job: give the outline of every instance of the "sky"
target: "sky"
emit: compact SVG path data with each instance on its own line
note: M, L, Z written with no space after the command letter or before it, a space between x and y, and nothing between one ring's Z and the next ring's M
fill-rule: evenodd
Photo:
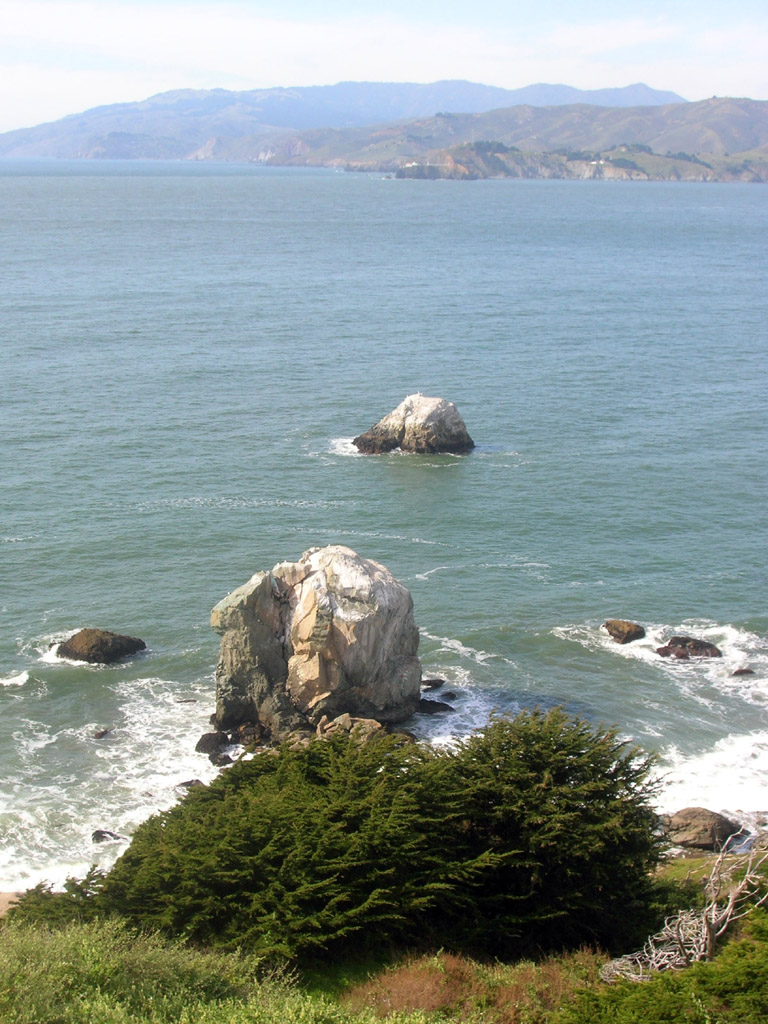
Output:
M163 91L184 88L239 90L280 86L326 85L342 81L430 82L445 79L463 79L512 89L539 83L564 84L583 89L618 87L640 82L696 100L718 95L768 100L768 4L763 0L742 0L733 7L716 0L646 0L641 5L612 0L462 0L391 0L374 4L361 0L230 0L0 0L0 131L35 125L100 105L141 100Z

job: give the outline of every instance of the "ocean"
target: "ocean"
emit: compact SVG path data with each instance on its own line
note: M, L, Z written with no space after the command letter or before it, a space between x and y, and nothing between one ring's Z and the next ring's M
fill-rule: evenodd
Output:
M380 176L225 164L0 162L2 369L0 388L0 890L20 889L111 864L141 820L181 798L190 779L211 780L216 770L193 748L213 709L218 639L207 624L211 606L254 573L320 544L341 543L385 564L413 593L424 675L446 678L456 712L410 723L423 738L440 743L482 726L492 712L561 705L659 755L660 810L697 804L728 812L756 828L768 821L768 623L767 593L768 190L751 185L490 180L471 183L399 181ZM350 441L415 391L455 401L477 446L469 456L358 455ZM149 649L130 662L106 668L63 662L51 645L87 625L140 636ZM654 650L673 631L713 639L723 659L669 662ZM647 640L619 647L600 626L610 616L644 623ZM94 845L96 828L126 837Z

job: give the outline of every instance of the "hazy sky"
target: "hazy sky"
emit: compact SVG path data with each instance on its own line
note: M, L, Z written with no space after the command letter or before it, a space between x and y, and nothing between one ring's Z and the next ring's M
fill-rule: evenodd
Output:
M649 0L640 5L604 0L541 0L523 3L510 0L395 0L373 5L361 0L217 1L195 0L0 0L0 131L29 126L98 105L139 99L173 88L247 88L328 84L346 80L427 82L454 77L512 89L541 82L566 84L585 89L621 86L641 81L657 89L670 89L691 100L724 95L768 99L768 6L764 0L742 0L732 7L714 0Z

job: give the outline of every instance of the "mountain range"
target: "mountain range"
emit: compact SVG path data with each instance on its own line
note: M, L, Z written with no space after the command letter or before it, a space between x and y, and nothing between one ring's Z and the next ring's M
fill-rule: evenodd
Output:
M768 102L716 97L695 103L642 85L584 93L566 86L539 85L511 91L464 81L446 81L429 84L342 83L332 86L240 92L182 90L163 93L143 101L99 107L46 124L0 134L0 157L19 158L219 160L388 172L417 177L617 177L698 180L768 181Z
M533 85L515 91L464 81L443 81L429 84L348 82L327 86L270 89L239 92L224 90L180 90L162 93L145 100L98 107L45 124L0 134L0 157L83 158L87 157L187 159L213 140L226 140L233 156L223 159L253 159L252 152L304 131L325 128L345 129L435 115L437 111L477 113L525 103L537 107L577 103L613 107L685 102L678 95L637 84L621 88L585 91L562 85Z

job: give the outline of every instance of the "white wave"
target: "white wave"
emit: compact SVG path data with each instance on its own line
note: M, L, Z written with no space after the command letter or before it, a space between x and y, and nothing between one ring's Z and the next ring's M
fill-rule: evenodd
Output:
M431 546L450 548L455 546L444 542L413 536L409 537L403 534L398 534L384 533L380 531L366 531L354 529L334 530L334 537L348 536L406 542Z
M25 727L24 731L15 731L12 736L15 745L22 755L28 755L33 754L56 741L56 735L52 735L50 726L45 723L24 719L22 721Z
M364 458L368 457L359 451L353 443L353 437L342 437L330 438L326 451L309 451L309 455L316 458L326 455L359 457ZM407 458L412 457L413 453L397 448L385 453L389 457L402 457ZM421 465L426 467L445 466L445 462L436 463L427 461L424 455L418 455ZM439 459L444 460L448 458L460 460L464 456L453 453L439 453Z
M451 705L455 710L432 715L416 715L406 723L405 728L432 744L438 746L449 746L464 737L485 727L491 714L498 709L498 701L493 693L482 689L473 684L470 671L463 668L450 668L446 670L439 665L430 667L429 673L446 680L441 688L423 693L427 699L442 700ZM508 701L504 705L504 711L519 710L519 706ZM448 700L445 695L452 695Z
M754 827L766 824L768 816L768 789L765 782L768 777L768 731L760 730L742 735L730 735L718 741L712 749L694 754L685 754L675 747L670 747L662 753L662 774L666 783L659 800L660 809L670 813L688 806L703 806Z
M361 452L354 446L352 437L339 437L330 439L328 451L333 455L346 456L361 456Z
M141 822L154 813L172 807L186 791L182 784L197 778L207 784L219 773L206 756L194 751L198 736L210 729L209 716L213 706L213 681L205 679L179 693L178 683L150 677L117 684L118 708L109 736L96 741L95 734L105 723L87 722L75 728L60 729L30 720L13 737L19 765L0 782L0 891L22 890L45 880L59 885L69 876L81 876L94 864L107 869L125 847L127 840L95 845L91 836L96 829L105 829L129 838Z
M450 568L449 566L438 566L434 568L429 570L428 570L423 573L415 573L414 578L419 580L426 581L432 575L440 571L446 570Z
M220 496L195 496L137 502L126 505L116 502L109 503L107 507L121 509L128 508L134 511L149 512L160 510L236 510L252 508L271 508L328 509L356 506L360 503L353 499L308 499L255 498L248 496Z
M28 671L23 671L20 673L4 677L0 677L0 686L5 687L14 687L21 686L28 682L30 678L30 675Z
M36 638L22 645L21 652L27 654L33 651L38 655L38 661L49 664L76 664L83 665L87 662L76 662L72 660L59 657L58 652L60 645L80 631L81 627L64 631L60 631Z
M431 634L425 630L420 630L421 635L434 642L440 644L437 654L441 652L455 654L462 658L466 658L480 665L484 665L491 661L499 661L517 668L517 663L499 654L472 647L463 643L456 638L439 636Z
M422 635L435 642L440 644L440 651L447 652L451 652L469 658L479 664L483 664L492 659L499 657L498 655L465 645L455 638L436 636L422 630Z
M751 703L764 705L768 700L768 639L729 624L722 625L708 620L689 619L675 625L663 624L644 624L647 636L628 644L617 644L598 623L576 624L553 628L552 633L557 637L578 643L590 651L606 653L629 660L642 662L666 674L682 692L706 705L711 705L711 690L731 694ZM690 634L713 643L722 651L722 658L692 658L686 661L658 656L657 650L671 635ZM752 674L734 675L736 671L749 668Z
M499 562L485 563L480 564L480 568L489 569L506 569L513 570L538 581L547 582L551 579L548 571L552 567L547 563L538 562L512 558L514 559Z

